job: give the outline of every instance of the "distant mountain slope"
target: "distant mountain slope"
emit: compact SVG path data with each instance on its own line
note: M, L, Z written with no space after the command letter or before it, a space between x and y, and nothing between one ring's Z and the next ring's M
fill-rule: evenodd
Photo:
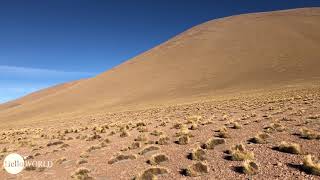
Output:
M239 92L254 89L265 89L307 82L319 82L320 72L320 8L305 8L299 9L240 15L213 20L194 27L164 43L96 77L81 81L71 86L62 86L54 90L39 91L30 96L0 106L0 118L2 122L13 120L19 121L31 119L52 118L56 115L75 112L79 114L102 111L106 112L117 109L126 109L126 107L142 107L150 104L154 105L172 102L188 102L194 97L207 97L229 91Z

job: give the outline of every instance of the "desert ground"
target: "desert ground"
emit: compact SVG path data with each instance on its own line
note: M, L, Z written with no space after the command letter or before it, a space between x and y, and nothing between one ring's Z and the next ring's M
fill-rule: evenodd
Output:
M77 121L69 122L46 123L41 125L35 124L27 128L13 128L1 131L1 158L11 152L17 152L33 160L50 160L54 162L53 168L30 168L17 175L10 175L2 170L0 174L0 179L69 179L73 178L77 179L151 179L156 177L160 179L191 179L196 177L202 179L318 179L319 177L306 168L303 163L306 155L310 154L315 157L320 157L320 110L320 86L309 87L309 88L278 90L272 92L230 97L216 100L135 111L121 112L88 117ZM244 163L249 161L254 163L258 166L247 172L243 168ZM296 145L298 149L278 149L282 142ZM236 145L240 145L243 151L232 150ZM76 174L79 169L83 169L80 174Z
M0 105L0 165L7 154L16 152L24 156L30 161L52 161L54 166L47 168L29 167L17 175L10 175L4 170L0 170L0 179L172 179L319 179L320 171L320 132L320 8L304 8L299 9L239 15L210 21L190 29L160 45L98 76L56 86L36 92L16 100Z

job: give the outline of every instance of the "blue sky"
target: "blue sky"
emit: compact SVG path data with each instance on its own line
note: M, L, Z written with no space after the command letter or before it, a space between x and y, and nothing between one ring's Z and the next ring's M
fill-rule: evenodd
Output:
M216 18L244 13L303 7L320 6L320 1L302 0L276 0L242 1L226 0L222 1L208 0L190 0L186 1L180 0L148 0L58 0L9 0L0 2L0 103L20 97L28 93L63 82L94 76L169 39L175 35L197 24Z

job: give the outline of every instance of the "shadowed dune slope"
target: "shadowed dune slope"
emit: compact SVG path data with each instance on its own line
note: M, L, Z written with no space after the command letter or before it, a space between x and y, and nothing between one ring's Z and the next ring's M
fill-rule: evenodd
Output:
M281 87L298 83L317 82L320 75L320 8L304 8L282 11L248 14L223 18L210 21L194 27L184 32L162 44L110 70L95 77L37 92L18 100L0 105L0 118L1 122L10 121L20 121L35 118L47 118L66 113L85 113L102 111L106 112L114 110L124 110L128 107L141 107L149 105L165 104L171 102L181 103L191 101L192 97L213 97L216 93L233 92L239 92L254 89L264 89Z

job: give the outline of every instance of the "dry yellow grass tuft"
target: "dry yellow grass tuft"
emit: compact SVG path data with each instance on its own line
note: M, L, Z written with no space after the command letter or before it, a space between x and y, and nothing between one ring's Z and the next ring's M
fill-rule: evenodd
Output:
M314 157L313 157L309 154L310 155L305 156L303 162L303 168L306 172L316 175L320 176L320 162L314 162L319 160L314 159Z
M87 174L90 173L90 170L86 168L80 167L82 168L77 169L71 176L71 178L79 180L89 180L94 179Z
M77 161L77 163L78 165L87 163L89 162L85 159L81 159Z
M162 167L153 167L149 168L145 170L134 178L136 180L156 180L158 175L168 174L169 172L170 171L166 168Z
M281 132L285 130L286 129L282 124L278 123L274 122L276 123L272 123L268 126L264 127L266 133L267 132L272 132L276 131Z
M141 143L142 142L134 142L127 148L131 150L132 150L140 148L142 146Z
M190 137L187 135L183 135L179 137L178 140L179 141L176 141L177 144L184 145L188 144L190 140Z
M311 140L312 139L320 139L320 134L317 132L313 130L305 128L301 128L303 129L300 129L300 137L302 137L302 138Z
M129 132L125 130L122 130L120 134L120 137L126 137L130 136Z
M250 142L258 144L265 144L267 143L267 139L271 136L269 134L265 133L259 133L258 135L254 136L255 137L249 139Z
M254 175L258 173L259 171L259 167L257 163L253 161L249 160L248 160L244 161L244 162L242 166L242 172L249 175Z
M293 143L289 143L284 141L283 140L277 148L276 146L276 149L282 152L284 152L294 154L300 154L302 153L301 146L299 144Z
M236 145L229 150L230 158L231 160L236 161L250 160L254 159L254 153L250 151L248 151L246 150L244 145L243 144L240 144Z
M108 164L112 164L125 160L132 160L137 159L137 156L135 155L123 155L121 154L113 158L108 161Z
M154 154L156 155L152 155L151 158L146 162L152 165L158 165L163 162L165 162L169 160L168 156L164 154Z
M188 125L182 124L180 127L179 133L178 131L176 134L176 136L180 136L185 135L191 136L191 134L187 126Z
M210 138L202 147L205 149L214 149L214 147L221 144L225 144L226 142L226 140L222 138Z
M166 145L169 144L170 138L169 137L165 135L162 135L158 138L160 139L156 141L156 144L162 145Z
M188 158L192 160L197 160L202 161L206 160L206 154L205 150L204 150L199 147L197 148L196 148L189 154Z
M231 122L231 125L233 129L240 129L243 127L237 122Z
M57 160L56 159L56 163L61 164L67 160L65 157L63 157Z
M161 131L155 130L150 133L150 134L154 136L159 136L163 134L163 132Z
M145 134L141 134L139 135L138 136L138 137L133 140L137 141L147 141L148 139L147 135Z
M202 162L197 162L191 165L187 168L182 170L182 174L188 176L194 177L203 175L208 173L209 172L209 168L207 164L208 163Z
M146 147L140 152L138 153L141 155L143 155L149 152L159 150L161 149L157 146L151 145L150 145Z

